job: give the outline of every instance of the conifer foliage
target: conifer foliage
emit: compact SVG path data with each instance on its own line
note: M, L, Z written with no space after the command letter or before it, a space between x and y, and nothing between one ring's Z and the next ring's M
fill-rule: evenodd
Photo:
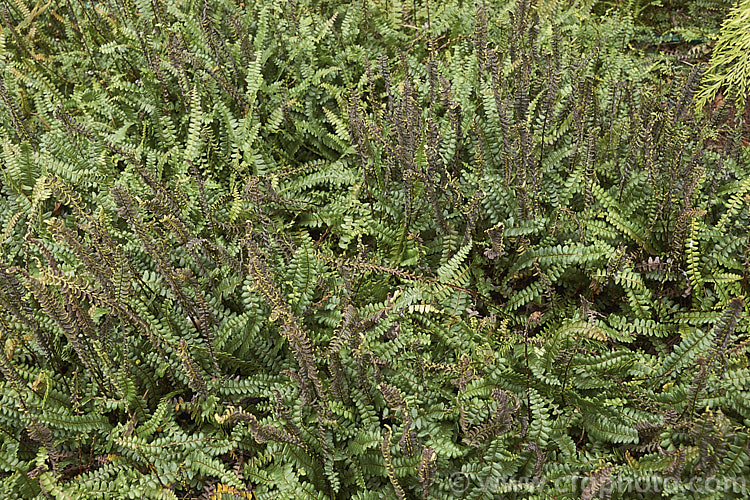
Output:
M13 0L0 5L0 458L0 495L4 498L439 498L634 498L633 485L651 485L644 498L745 498L750 484L750 382L747 298L750 275L750 151L738 140L718 142L716 130L726 110L701 118L691 112L703 69L698 66L669 85L659 85L639 55L625 52L636 31L629 17L596 18L591 1L357 2L194 0L29 1Z

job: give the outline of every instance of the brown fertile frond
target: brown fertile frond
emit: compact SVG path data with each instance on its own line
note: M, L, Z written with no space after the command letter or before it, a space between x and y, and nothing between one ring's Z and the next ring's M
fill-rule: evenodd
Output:
M179 345L178 352L180 360L188 378L189 387L204 398L208 397L208 389L204 378L200 371L198 366L192 358L190 354L188 345L184 338L182 338Z
M313 399L307 384L312 383L315 395L322 401L326 400L317 368L312 346L307 336L302 329L297 318L292 312L287 302L282 296L271 274L268 266L256 243L249 237L246 243L248 250L248 271L255 283L256 288L272 309L272 317L281 322L279 331L288 341L300 369L300 375L303 382L301 389L306 392L309 400Z
M386 401L391 409L398 410L404 409L406 406L406 402L398 389L385 383L381 383L379 387Z
M514 417L520 407L520 402L514 394L498 389L493 389L492 396L498 404L494 414L491 419L479 425L473 427L466 432L467 436L462 441L472 446L479 447L490 438L506 431L510 428ZM511 406L511 396L513 400L513 404Z
M427 499L429 495L429 488L435 476L437 469L437 454L434 448L425 446L422 446L422 458L418 469L419 477L419 481L422 486L422 496L423 500Z
M406 498L405 492L399 483L397 478L390 449L390 441L392 434L392 430L388 428L383 439L381 447L381 451L384 458L387 474L399 500L405 500Z

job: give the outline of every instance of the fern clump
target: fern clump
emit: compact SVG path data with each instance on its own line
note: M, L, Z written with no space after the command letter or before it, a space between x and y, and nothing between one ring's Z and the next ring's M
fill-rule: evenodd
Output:
M0 8L0 126L2 130L0 229L0 491L3 498L564 498L686 496L745 497L749 468L748 349L748 152L740 140L717 146L717 122L692 114L702 68L662 86L638 53L624 51L639 33L629 16L597 17L591 2L564 3L555 1L404 3L177 1L72 2L31 7L19 0Z

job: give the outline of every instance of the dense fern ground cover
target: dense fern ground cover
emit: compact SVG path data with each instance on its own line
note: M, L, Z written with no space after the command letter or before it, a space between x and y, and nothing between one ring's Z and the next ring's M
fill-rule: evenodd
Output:
M650 29L642 20L657 2L629 2L644 7L636 13L618 2L536 0L468 2L160 0L9 2L0 3L0 341L0 497L76 499L279 498L747 498L750 493L750 379L747 301L750 260L750 150L744 145L739 95L697 112L692 96L701 88L703 65L638 51Z

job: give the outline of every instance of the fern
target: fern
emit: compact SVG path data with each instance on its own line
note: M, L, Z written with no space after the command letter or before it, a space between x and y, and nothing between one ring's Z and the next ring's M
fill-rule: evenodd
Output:
M641 52L639 18L604 13L604 2L368 3L266 1L247 6L224 0L125 2L114 10L104 4L33 5L19 0L0 7L0 127L2 134L0 313L0 492L9 498L183 498L477 498L605 495L618 480L658 477L661 490L686 495L691 477L722 479L714 494L726 495L747 476L747 285L747 164L741 138L719 148L721 115L693 115L691 107L701 74L699 69L660 85L667 63L645 64Z

